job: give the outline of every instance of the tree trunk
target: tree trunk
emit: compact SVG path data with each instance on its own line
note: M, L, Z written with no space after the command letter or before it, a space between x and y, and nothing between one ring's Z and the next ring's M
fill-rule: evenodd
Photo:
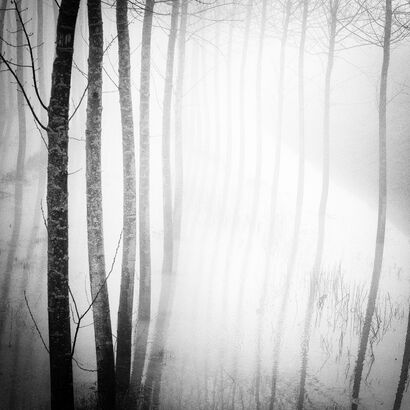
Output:
M383 58L380 83L379 104L379 189L378 220L374 262L371 284L368 300L365 318L362 331L357 360L354 373L354 379L352 397L352 410L356 410L358 407L361 379L373 314L374 313L380 278L382 266L385 236L387 193L387 165L386 142L387 126L386 122L387 100L387 82L390 57L390 49L392 25L392 0L386 0L385 20L383 50Z
M18 249L22 218L23 205L24 171L26 152L26 118L24 97L21 91L17 87L17 102L18 124L18 149L15 176L14 195L14 210L12 231L2 286L1 293L1 304L9 303L10 290L13 274L13 269ZM23 85L24 83L24 66L23 30L18 13L16 12L17 42L17 63L16 74ZM4 335L4 328L6 323L7 315L3 314L0 323L0 335ZM21 14L22 6L22 1L18 0L15 5ZM14 278L15 285L18 281L17 274Z
M109 300L106 277L104 246L102 197L101 176L101 131L102 109L102 82L103 48L104 44L103 33L103 24L101 10L101 0L88 0L89 51L88 66L88 86L86 136L86 174L87 196L87 224L89 269L91 292L91 300L93 304L93 316L96 352L98 395L99 408L108 410L115 408L115 373Z
M309 348L311 325L316 291L315 286L321 269L322 261L325 230L326 211L329 186L329 151L330 129L330 92L331 78L333 67L336 35L337 19L339 1L337 0L332 4L330 11L330 32L326 73L325 78L324 112L323 125L323 151L322 174L322 187L318 220L318 233L314 263L310 278L308 299L302 344L302 360L299 393L297 407L299 410L303 409L305 394L305 389Z
M135 385L136 391L140 390L147 348L148 335L151 313L151 262L150 239L150 211L149 206L150 184L150 144L149 140L150 136L150 77L151 55L151 40L153 15L155 0L146 0L144 14L142 34L141 57L140 90L140 116L139 120L140 140L139 183L139 240L140 264L139 295L138 318L136 332L136 340L134 350L133 373L133 389ZM145 408L146 403L144 399L142 403L142 408Z
M48 130L48 169L47 198L48 216L47 220L48 232L48 307L51 393L51 409L74 409L71 343L68 272L68 202L67 179L68 151L68 122L72 65L75 28L80 0L62 0L57 24L56 53L53 68L51 92L50 96Z
M410 362L410 310L409 310L407 330L406 334L405 345L400 376L394 403L393 410L400 410L402 400L408 377L408 373Z
M3 137L4 139L3 133L6 127L7 121L7 117L6 113L7 108L5 103L6 99L2 98L0 101L0 132L1 144L3 144ZM4 28L5 14L7 6L7 0L1 0L0 5L0 35L3 39L5 38L4 33ZM4 75L0 75L0 88L5 94L6 90L6 84L5 80ZM4 41L0 41L0 54L3 55L3 49ZM1 69L2 62L0 62L0 67Z
M305 129L304 106L304 65L306 36L309 1L304 0L303 5L301 35L299 45L298 68L298 103L299 147L298 174L297 191L295 211L295 219L293 231L292 243L287 268L287 272L278 319L275 332L276 336L276 341L274 349L273 366L273 379L275 384L277 380L282 342L283 329L288 303L290 287L293 276L298 248L303 204L304 190L304 178L305 156L304 139Z
M152 346L148 363L146 379L144 385L144 407L158 409L160 401L160 388L165 346L171 313L174 289L175 275L173 268L173 254L174 256L172 205L171 158L170 145L171 123L171 108L173 89L173 81L175 48L178 24L179 0L173 0L172 5L170 34L169 32L165 80L162 119L162 170L163 192L163 224L164 228L163 249L163 259L159 305L158 309Z
M119 91L122 131L123 159L123 241L122 264L120 296L117 329L117 352L116 363L117 405L121 408L130 384L132 325L132 317L136 252L136 180L135 157L133 114L131 90L130 65L130 49L127 0L117 0L116 16L118 39L119 67Z
M175 187L174 200L173 221L174 259L173 263L175 272L178 272L178 259L179 255L182 220L183 196L184 177L183 172L184 159L183 156L183 118L182 120L183 109L182 105L183 101L183 91L185 67L186 26L187 27L188 0L181 0L181 18L178 39L178 68L176 80L175 95L175 152L174 156L175 166Z

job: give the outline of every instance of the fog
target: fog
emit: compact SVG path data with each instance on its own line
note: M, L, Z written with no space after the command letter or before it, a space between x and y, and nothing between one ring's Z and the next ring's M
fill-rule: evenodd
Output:
M393 408L402 370L409 310L410 158L409 79L410 47L405 35L392 45L387 87L387 214L382 268L361 379L359 399L352 394L357 359L371 286L379 211L379 95L383 47L361 41L363 18L342 20L346 27L338 33L330 85L329 184L324 219L324 243L318 272L315 268L323 187L325 84L329 32L324 15L328 3L312 2L308 17L304 67L304 193L295 247L301 155L298 66L303 2L292 2L287 41L282 50L287 3L267 2L261 70L259 67L262 2L218 2L188 2L182 101L182 134L183 169L181 235L173 253L175 278L162 352L159 407L163 409L305 409ZM37 125L25 100L27 146L24 163L22 218L11 272L7 269L16 217L16 163L19 152L18 85L2 61L1 153L0 248L1 286L11 281L5 299L1 301L0 407L6 409L53 409L50 392L47 274L47 205L45 185L41 203L37 202L38 183L47 168L47 133ZM86 131L88 34L87 2L81 1L77 20L71 83L68 155L68 245L71 339L75 344L72 360L75 409L106 408L98 400L97 367L87 241ZM118 70L119 60L115 4L102 2L104 37L101 152L101 167L104 249L113 345L115 354L123 258L123 153ZM142 390L153 349L163 277L164 244L163 127L164 92L172 1L155 4L151 39L149 123L149 187L151 286L151 311ZM37 2L17 1L34 49L36 73L45 73L43 101L49 102L55 46L55 2L44 0L44 42L39 41ZM144 4L128 2L131 80L137 176L137 222L139 213L138 182L139 171L141 39ZM175 201L177 185L176 77L180 69L178 29L171 110L171 192ZM1 54L9 61L15 62L16 24L14 3L6 2ZM139 334L139 235L137 230L131 364ZM24 88L36 112L42 112L33 86L29 48L24 46ZM314 297L309 331L306 381L300 398L309 298ZM371 4L383 11L374 21L383 40L385 2ZM116 408L158 408L155 403L121 402ZM410 408L410 397L406 388L400 408ZM38 48L45 50L44 67L38 61ZM251 4L248 38L246 13ZM400 34L408 30L401 16ZM348 11L354 4L340 1ZM78 316L88 311L78 327ZM272 379L277 384L273 401ZM33 243L33 227L38 226Z

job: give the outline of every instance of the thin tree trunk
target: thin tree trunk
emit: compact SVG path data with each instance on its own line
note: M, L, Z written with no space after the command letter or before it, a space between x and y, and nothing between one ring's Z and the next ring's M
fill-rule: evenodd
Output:
M277 325L275 332L276 338L273 361L273 381L277 381L282 342L283 329L288 303L290 287L294 272L296 259L298 250L304 192L305 145L304 139L305 129L304 104L304 68L305 48L309 0L304 0L303 5L301 35L299 45L298 68L298 105L299 143L298 150L299 154L297 191L295 213L295 218L291 248L287 268L287 272L280 310L279 313Z
M68 202L67 179L68 151L68 122L73 51L76 20L78 14L79 0L62 0L57 24L56 55L53 66L52 82L49 109L48 134L48 169L47 198L48 216L47 220L48 232L48 301L51 401L51 409L74 409L72 364L68 272Z
M100 0L88 0L89 51L88 66L88 88L86 134L86 174L87 196L87 224L89 269L91 292L91 299L93 303L93 316L96 352L98 395L98 404L101 409L113 409L115 405L115 373L109 300L106 277L103 225L102 192L101 179L101 132L102 110L102 73L104 40L103 35L103 25Z
M136 178L134 132L130 66L130 47L128 23L128 0L117 0L116 19L118 38L119 68L119 91L122 131L123 159L123 241L122 264L120 296L118 315L117 334L116 379L117 391L116 398L118 407L121 408L130 383L131 357L132 323L132 317L136 255Z
M258 157L260 158L262 135L262 69L263 63L264 45L266 26L266 18L267 0L263 0L262 5L260 28L259 43L257 60L256 79L256 122L257 130L258 152L259 150ZM262 336L262 328L263 318L261 314L261 307L258 311L257 324L256 357L255 391L255 405L257 410L260 410L261 406L260 398L261 382L261 358Z
M357 360L354 373L354 379L352 397L352 410L356 410L358 406L360 387L364 363L372 319L374 313L379 284L382 266L385 237L387 195L387 158L386 147L387 125L386 117L387 107L387 83L390 58L390 52L392 24L392 0L386 0L385 19L383 50L383 59L381 73L379 100L379 189L378 220L374 262L371 284L368 300L365 318L362 331Z
M151 57L151 46L152 24L155 0L146 0L145 5L142 34L141 57L140 90L140 115L139 119L140 141L139 174L139 239L140 269L138 319L136 331L136 339L134 351L133 372L133 384L139 392L144 368L147 348L148 335L151 313L151 261L150 238L150 210L149 206L150 184L150 144L149 140L150 136L150 79ZM146 408L146 402L144 398L141 404L142 408Z
M160 296L152 346L148 363L146 378L144 385L144 404L148 408L159 409L160 399L160 388L164 355L173 299L175 276L173 268L174 245L173 240L172 195L170 142L171 130L171 108L173 89L173 81L175 48L178 25L179 1L173 0L172 5L170 34L169 32L165 79L162 120L162 167L163 201L163 224L164 228L163 249L163 257Z
M336 36L337 18L339 4L339 0L335 0L331 5L330 14L330 32L326 73L325 78L324 112L323 125L323 151L322 174L322 187L318 220L318 232L315 257L313 268L310 275L309 291L302 344L302 360L299 391L297 407L299 410L303 409L305 394L305 387L306 381L311 327L316 289L317 279L321 270L325 232L326 211L327 205L329 185L329 151L330 129L330 93L331 77L333 68Z
M32 226L26 258L28 263L30 263L38 237L40 228L42 221L41 208L46 186L46 160L47 162L46 148L43 141L40 141L39 154L38 180L34 214ZM37 48L37 52L39 68L38 73L38 80L40 94L44 100L46 93L45 66L44 49L44 1L37 1L37 42L39 45ZM45 123L46 112L42 109L40 117L44 124Z
M178 37L178 68L176 80L175 95L175 152L174 156L175 168L175 187L174 198L173 221L174 258L173 263L175 272L178 272L178 266L182 220L183 198L184 176L183 172L184 168L183 147L183 93L185 66L186 33L188 12L188 0L181 0L181 16Z
M400 376L394 403L393 410L400 410L402 400L407 381L410 362L410 310L409 310L407 330L406 335L404 351Z
M24 178L25 174L24 169L26 153L26 118L24 97L21 91L17 87L17 102L18 124L18 149L15 176L14 197L14 209L12 235L11 236L2 286L1 293L1 304L7 303L10 296L10 288L12 281L13 273L13 269L17 253L21 228L23 205L23 192ZM24 63L23 30L18 13L20 13L22 8L22 1L18 0L15 4L19 11L16 11L17 43L17 65L16 74L24 85L24 71L23 67ZM0 335L3 335L7 317L3 314L0 323ZM14 276L15 283L18 283L18 276Z

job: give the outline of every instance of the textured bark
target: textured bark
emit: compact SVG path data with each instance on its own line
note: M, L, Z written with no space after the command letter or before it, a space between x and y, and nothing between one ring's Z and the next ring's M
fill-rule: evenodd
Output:
M3 304L8 301L13 275L13 269L17 253L21 228L23 205L23 199L24 169L26 153L26 118L24 97L21 91L17 88L17 103L18 125L18 149L15 176L14 195L14 210L12 231L4 274L1 292L1 303ZM24 85L24 71L23 66L24 64L23 31L18 14L16 11L17 43L18 47L16 48L17 56L17 65L16 74ZM4 328L6 321L6 315L3 314L0 323L0 335L4 335ZM16 6L20 11L22 7L22 0L16 1ZM17 275L14 280L16 284Z
M101 173L101 132L102 110L102 73L104 40L103 35L103 25L100 0L88 0L89 51L88 66L88 88L86 134L86 174L87 196L87 222L89 270L91 291L96 353L98 393L98 404L101 409L113 409L115 405L115 373L109 300L106 277L104 245Z
M74 409L71 346L68 273L68 202L67 179L68 151L68 122L72 65L75 28L80 0L62 0L57 24L56 53L53 69L49 109L48 134L48 151L47 214L48 238L48 309L51 393L51 409Z
M404 351L399 381L396 394L394 403L393 410L400 410L402 400L408 378L408 374L410 362L410 310L409 310L407 330L406 335Z
M355 365L353 389L352 394L352 410L358 409L358 404L362 374L371 325L372 319L374 313L378 290L382 266L385 236L387 195L387 157L386 148L387 126L386 120L387 106L387 84L390 56L391 37L392 27L392 0L386 0L383 51L383 58L380 81L379 102L379 188L378 211L378 220L375 249L375 253L372 277L365 318L362 331L357 360Z
M119 91L122 129L123 159L123 241L122 262L121 283L117 331L117 353L116 364L117 400L118 407L121 408L125 396L128 390L130 381L132 325L132 317L136 252L136 178L134 132L130 69L130 44L129 37L127 0L118 0L116 9L118 40L119 64Z
M140 114L139 121L140 141L139 174L139 241L140 269L138 319L136 333L136 339L134 351L133 372L133 385L139 390L143 373L147 347L148 333L151 314L151 263L150 240L150 211L149 206L150 184L150 145L149 141L150 135L150 77L151 55L151 41L154 0L146 0L143 23L141 53L140 94ZM147 408L147 403L144 398L141 404L143 408Z
M287 270L284 289L275 331L276 339L274 350L273 365L273 380L275 384L277 380L282 343L282 337L289 297L290 287L294 272L296 259L298 250L304 192L305 145L304 140L305 129L304 106L304 68L305 48L309 0L304 0L303 5L301 32L298 57L298 123L299 127L298 156L298 172L297 193L295 207L295 218L293 230L292 243L287 266Z
M330 3L330 27L327 64L325 79L324 111L323 124L323 151L322 174L322 187L318 219L318 232L314 263L310 277L309 290L302 343L302 361L297 409L303 409L305 394L305 388L307 373L311 326L316 291L315 286L321 269L325 234L325 229L326 213L329 185L329 151L330 129L330 93L331 77L333 68L338 14L339 4L339 0L336 0Z
M256 78L256 121L257 131L256 136L258 143L258 154L257 156L260 163L261 161L261 152L262 130L262 69L263 63L264 45L266 26L266 18L267 0L263 0L262 7L260 25L259 41L257 61ZM261 387L261 355L263 323L263 308L259 307L257 320L256 361L255 384L255 405L257 410L261 409L260 393ZM260 164L256 170L256 174L259 178L260 168ZM261 305L266 304L263 299ZM262 294L264 291L262 288Z

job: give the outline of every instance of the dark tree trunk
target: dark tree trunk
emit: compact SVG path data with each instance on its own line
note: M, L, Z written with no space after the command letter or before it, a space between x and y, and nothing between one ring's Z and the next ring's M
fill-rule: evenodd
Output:
M174 245L173 240L172 195L170 138L171 132L171 108L173 89L173 81L175 48L178 25L179 1L173 0L172 5L170 34L169 32L165 79L162 120L162 158L163 216L164 235L163 242L163 259L159 305L156 319L153 342L148 363L146 378L144 385L144 404L149 408L159 409L160 401L160 388L165 347L171 312L174 291L175 275L173 268Z
M155 0L146 0L144 14L142 34L141 57L140 90L140 115L139 120L140 142L139 181L139 244L140 266L139 291L139 300L137 320L136 339L134 350L133 373L133 387L139 392L141 383L146 355L149 328L151 313L151 262L150 239L150 211L149 206L150 184L150 144L149 140L150 136L150 79L151 57L151 40L153 15ZM143 399L142 408L148 403Z
M103 48L104 44L103 33L103 25L100 0L88 0L89 51L88 66L88 88L86 134L86 174L87 196L87 224L89 269L92 303L96 353L98 392L98 404L101 409L113 409L115 405L115 373L109 300L106 277L104 246L102 197L101 174L101 131L102 109L102 82Z
M304 329L302 344L302 359L299 392L297 407L299 410L303 409L304 401L310 338L311 326L316 291L315 286L321 269L325 234L325 225L327 204L329 185L329 151L330 129L330 93L331 77L333 68L335 47L339 0L336 0L331 3L330 16L330 31L327 64L325 79L324 111L323 126L323 152L322 175L322 187L318 220L318 232L314 264L310 275L309 290Z
M400 376L394 403L393 410L400 410L402 400L407 381L410 362L410 310L409 310L407 330L406 335L404 351Z
M49 109L48 134L48 169L47 198L48 216L47 220L48 232L48 307L51 393L51 409L74 409L71 343L68 272L68 202L67 179L68 151L68 126L71 76L75 28L80 0L62 0L58 18L56 40L56 55L54 59Z
M387 165L386 146L387 126L386 122L387 102L387 83L390 58L390 52L392 24L392 0L386 0L383 52L383 58L380 81L379 104L379 189L378 220L374 262L371 284L366 311L365 320L363 326L357 360L354 373L354 379L352 397L352 410L356 410L358 406L360 387L364 363L371 325L372 319L374 313L380 278L382 266L385 236L387 193Z
M116 366L117 402L119 409L123 405L123 401L128 390L130 381L131 359L132 317L136 252L136 180L135 157L133 114L131 90L130 65L130 49L127 0L118 0L116 9L118 40L119 64L119 91L121 115L123 154L123 242L121 284L117 331L117 349Z

